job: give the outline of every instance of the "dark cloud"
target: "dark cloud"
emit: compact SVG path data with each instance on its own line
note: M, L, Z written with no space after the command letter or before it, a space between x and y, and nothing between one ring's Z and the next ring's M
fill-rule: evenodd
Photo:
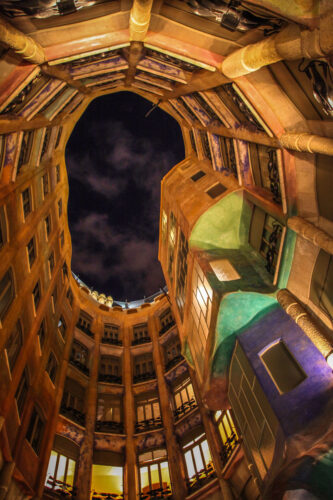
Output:
M164 112L157 109L147 119L143 117L152 104L133 94L119 93L96 99L89 107L74 129L66 151L70 188L69 208L68 213L73 247L72 268L88 286L108 294L119 300L133 300L152 294L165 284L158 259L158 234L161 179L173 165L182 160L184 156L182 137L178 124Z

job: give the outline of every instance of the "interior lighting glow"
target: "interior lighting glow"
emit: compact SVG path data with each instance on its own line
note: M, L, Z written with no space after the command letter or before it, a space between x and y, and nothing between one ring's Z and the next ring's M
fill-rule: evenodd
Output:
M333 352L332 352L327 356L326 360L331 369L333 370Z

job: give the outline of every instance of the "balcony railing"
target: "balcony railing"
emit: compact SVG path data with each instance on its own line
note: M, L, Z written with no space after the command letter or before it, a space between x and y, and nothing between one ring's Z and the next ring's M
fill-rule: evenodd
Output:
M155 371L151 372L149 372L138 374L133 375L133 382L134 384L146 381L147 380L155 379L156 377Z
M232 433L223 444L223 447L221 453L221 458L223 466L227 463L234 449L235 449L239 442L239 440L236 434Z
M172 492L169 485L163 488L158 488L150 490L148 490L145 492L140 492L139 496L140 500L163 499L167 499L172 500Z
M173 358L168 361L165 367L166 372L167 371L171 369L171 368L175 366L179 363L184 360L184 357L180 354L178 355L177 355Z
M84 364L72 357L71 357L69 361L70 363L71 364L77 368L86 375L89 376L89 370Z
M145 432L151 430L157 429L163 426L162 420L161 417L156 417L158 418L153 418L140 421L141 422L136 422L135 427L135 431L136 433Z
M103 337L101 340L102 343L106 344L110 344L115 345L122 346L122 341L120 340L107 337Z
M65 498L68 500L75 500L77 497L77 489L73 486L56 479L50 476L47 481L44 491L47 493L48 497L55 498Z
M216 473L211 462L206 467L202 469L197 473L189 479L187 481L188 493L192 493L200 489L211 481L216 478Z
M137 338L132 341L132 346L148 343L152 342L151 341L151 338L148 336L143 337Z
M60 410L60 414L66 417L82 426L85 426L85 414L78 410L69 406L63 405L61 405Z
M175 325L175 321L174 320L166 324L160 329L159 334L160 336L167 332L170 329Z
M123 500L124 496L123 494L111 493L106 493L104 492L98 493L94 491L92 495L92 500Z
M92 338L94 338L94 335L89 328L85 326L80 324L81 323L77 323L76 326L78 328L86 334Z
M184 403L180 406L174 410L174 416L175 420L177 420L181 418L184 415L192 410L197 407L197 403L195 399L193 398L188 401Z
M110 421L96 421L95 427L95 431L98 432L102 432L114 434L123 434L124 432L124 426L122 422Z
M117 375L110 374L106 374L100 373L98 376L98 378L99 382L103 382L115 384L121 384L122 382L122 377Z

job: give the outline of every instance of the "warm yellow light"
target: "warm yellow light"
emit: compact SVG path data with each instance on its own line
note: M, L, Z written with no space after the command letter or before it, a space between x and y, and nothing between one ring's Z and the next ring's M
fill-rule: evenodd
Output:
M331 369L333 370L333 351L327 356L326 360Z

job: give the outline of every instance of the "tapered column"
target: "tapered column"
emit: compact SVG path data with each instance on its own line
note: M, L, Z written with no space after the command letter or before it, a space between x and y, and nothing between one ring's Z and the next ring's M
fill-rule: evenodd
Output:
M148 323L153 342L153 355L159 392L160 405L164 429L168 459L172 488L172 496L174 500L184 500L187 495L185 466L184 457L175 436L173 417L170 404L171 396L164 377L164 367L163 358L159 341L159 327L157 318L151 316Z
M76 483L78 491L77 500L90 500L91 479L93 459L94 434L96 417L97 395L97 388L99 361L99 346L103 328L103 324L100 317L93 325L95 344L90 354L91 363L89 383L87 390L86 405L85 433L80 452L80 456L78 464L77 479Z
M330 254L333 254L333 238L327 233L321 229L315 226L310 222L298 216L295 216L288 219L288 227L298 234L303 238L309 241L318 247Z
M200 390L196 378L194 370L189 367L189 371L195 395L197 401L203 424L205 431L205 433L209 446L216 473L220 484L223 500L233 500L233 495L230 487L227 481L223 477L221 472L223 467L220 452L220 438L216 427L210 417L209 412L203 405L200 395Z
M282 147L293 150L314 153L318 153L328 155L333 155L333 139L331 138L323 137L306 133L286 133L281 136L279 140Z
M130 12L130 21L129 25L130 35L130 41L142 41L145 39L148 29L150 21L151 11L153 0L134 0L132 8Z
M45 56L43 48L36 42L30 37L24 34L2 19L0 19L0 42L9 48L15 51L17 55L31 63L38 64L42 64L45 60Z
M333 42L332 29L328 27L332 25L333 15L331 11L320 23L320 28L312 30L301 30L300 26L295 24L289 26L277 34L258 42L237 50L226 58L221 65L221 70L223 74L232 79L245 75L264 67L282 60L296 60L304 57L309 58L323 57L332 54L333 50Z
M136 500L137 496L138 483L136 451L134 439L134 425L136 420L135 415L134 400L132 388L133 381L132 376L131 341L131 333L130 328L126 327L123 333L123 342L124 348L123 363L124 367L123 371L125 391L124 411L125 415L126 450L126 461L124 477L124 496L125 500Z
M289 314L305 333L326 359L333 351L333 338L330 339L320 328L319 326L296 299L288 290L284 289L278 292L277 297L278 301L285 311Z

